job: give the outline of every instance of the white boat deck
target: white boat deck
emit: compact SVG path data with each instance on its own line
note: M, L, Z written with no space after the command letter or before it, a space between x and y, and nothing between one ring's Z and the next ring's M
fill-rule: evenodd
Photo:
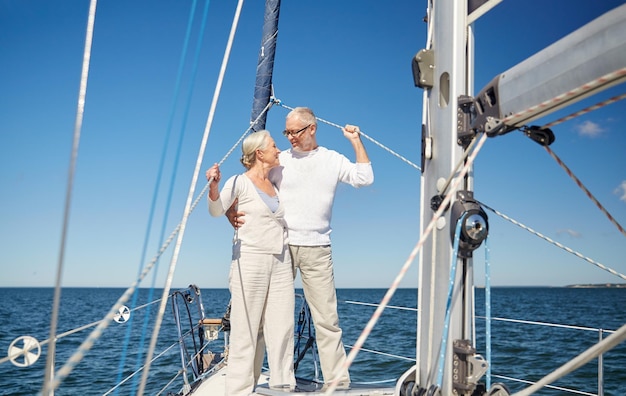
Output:
M258 395L274 396L297 395L301 395L305 393L308 395L324 395L326 390L322 391L322 384L315 384L302 382L298 381L296 391L290 392L269 389L268 384L259 384L255 392ZM332 395L354 395L371 396L394 395L394 387L386 387L371 385L353 384L350 389L339 389L334 391Z
M324 395L326 391L322 391L323 384L319 384L308 381L297 380L297 387L295 391L286 391L271 389L269 387L267 374L262 374L260 378L256 389L254 395L275 396L279 396L300 395L304 394L311 395ZM225 394L225 388L226 370L225 367L218 372L203 381L192 393L195 396L216 396ZM374 396L393 395L395 388L393 387L364 384L352 384L350 389L344 390L335 390L333 395Z

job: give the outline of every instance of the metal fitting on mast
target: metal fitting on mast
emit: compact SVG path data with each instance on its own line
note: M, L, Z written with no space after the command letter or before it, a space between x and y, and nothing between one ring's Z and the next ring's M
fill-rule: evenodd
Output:
M473 250L479 247L482 242L487 238L489 225L487 215L480 205L473 199L473 192L469 191L457 191L457 201L452 205L451 214L451 224L455 224L460 220L464 221L461 226L459 243L458 256L462 258L471 258ZM451 233L452 243L454 243L454 228L450 227Z

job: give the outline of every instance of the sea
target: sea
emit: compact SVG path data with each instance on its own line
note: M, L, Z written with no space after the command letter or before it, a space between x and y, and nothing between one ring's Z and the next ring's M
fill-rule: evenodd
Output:
M513 393L540 379L606 337L626 323L626 288L514 287L495 287L490 290L491 326L486 326L485 289L476 289L476 351L487 360L487 339L490 339L489 383L503 383ZM154 302L161 297L161 290L140 289L137 298L126 303L132 309L131 320L121 323L112 322L91 349L56 390L55 395L101 395L105 394L134 395L140 375L128 379L124 385L114 388L118 382L143 364L144 355L136 355L139 350L146 351L159 305ZM350 369L352 381L393 385L396 379L412 365L415 358L416 313L417 289L399 289L380 318ZM63 365L123 293L125 289L111 288L63 288L61 298L61 307L57 326L56 369ZM53 294L53 288L0 288L0 359L5 358L10 345L18 336L29 335L42 342L48 338ZM553 384L554 388L540 390L537 395L626 395L626 343L622 343L612 350L593 360ZM182 384L180 377L169 386L165 387L181 367L181 353L177 345L178 334L173 320L172 304L168 303L155 352L163 356L152 364L145 394L155 395L179 392ZM343 329L346 347L353 345L384 295L386 289L338 289L340 324ZM40 393L44 376L47 346L44 342L39 360L30 366L20 367L8 362L0 363L0 395L35 395ZM227 289L201 289L201 298L207 317L223 317L230 295ZM303 365L299 376L309 376L313 366ZM490 327L490 337L485 336Z

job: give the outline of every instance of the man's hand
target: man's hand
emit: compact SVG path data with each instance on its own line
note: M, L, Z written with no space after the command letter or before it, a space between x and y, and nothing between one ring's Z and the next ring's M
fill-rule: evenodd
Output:
M347 124L342 129L343 133L345 137L351 140L360 140L360 130L358 126L354 125Z
M246 222L243 218L245 216L245 212L237 212L236 209L235 209L238 203L238 198L236 198L232 205L227 210L225 214L232 226L236 229L238 228Z
M370 161L364 146L361 140L361 132L358 126L354 125L347 124L342 130L344 135L351 143L355 151L356 159L356 163L369 163Z

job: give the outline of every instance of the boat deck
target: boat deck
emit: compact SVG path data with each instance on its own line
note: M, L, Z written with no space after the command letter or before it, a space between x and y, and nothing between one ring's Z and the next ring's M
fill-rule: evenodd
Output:
M324 395L326 390L322 390L323 384L297 379L297 387L295 391L286 391L273 389L269 389L268 378L267 374L262 374L260 378L254 394L268 396L279 396L300 395L304 394L311 395ZM218 372L203 381L192 393L195 396L215 396L224 394L226 373L225 367ZM333 395L374 396L393 395L395 388L387 386L364 384L352 384L350 389L339 389L334 391Z
M321 395L325 394L325 390L322 389L323 384L311 383L298 380L296 390L292 392L285 392L285 391L269 389L267 383L264 384L260 383L255 390L255 394L267 396L282 396L296 394L301 395L305 393L308 395ZM393 395L395 388L393 387L387 387L365 384L352 384L350 389L338 389L333 392L333 395L360 395L364 396Z

